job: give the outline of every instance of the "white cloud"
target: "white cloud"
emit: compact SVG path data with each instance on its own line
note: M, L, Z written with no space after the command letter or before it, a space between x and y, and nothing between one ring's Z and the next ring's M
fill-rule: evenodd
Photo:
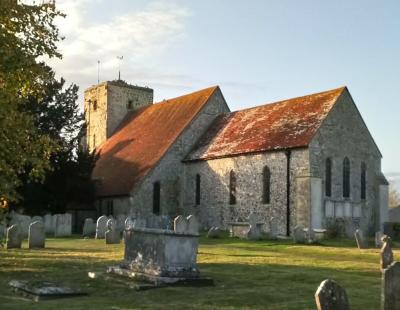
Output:
M95 19L89 13L96 14L96 6L101 0L57 1L58 8L67 14L66 18L57 20L61 35L65 36L65 40L58 45L63 57L62 61L52 59L48 62L55 70L57 74L66 78L68 82L79 84L81 94L83 89L97 82L97 61L100 60L100 80L108 80L117 78L118 62L117 56L124 55L123 66L123 74L130 77L130 72L136 71L135 77L140 71L147 72L147 76L152 74L147 71L156 63L159 56L172 46L183 41L185 34L185 20L189 15L189 11L185 8L167 2L153 2L143 9L123 13L116 16L109 16L107 20L99 18ZM167 78L158 82L175 83Z

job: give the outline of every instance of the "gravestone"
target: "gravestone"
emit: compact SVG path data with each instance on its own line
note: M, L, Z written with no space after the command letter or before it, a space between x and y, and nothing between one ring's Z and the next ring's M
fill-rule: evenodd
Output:
M381 240L383 243L382 250L381 248L380 255L380 267L382 271L392 264L393 260L393 252L391 246L391 238L385 235L384 235Z
M96 224L96 239L104 239L105 237L106 227L108 219L107 216L103 215L99 217Z
M18 225L20 233L22 236L22 238L24 238L28 237L29 226L32 221L31 217L26 215L20 214L16 212L12 211L10 214L11 219L10 223L11 225L16 224Z
M261 225L258 225L257 219L257 215L254 213L250 213L248 220L249 224L249 230L247 234L247 239L251 239L253 240L260 239L262 234Z
M389 267L383 270L382 282L381 297L381 310L400 310L400 262L393 262Z
M377 248L381 248L383 246L382 237L385 235L380 231L379 231L375 233L375 245Z
M207 234L207 238L218 238L222 237L222 232L220 228L218 227L211 227Z
M91 218L86 218L84 222L83 229L83 233L82 233L84 237L89 237L94 235L96 231L96 226L93 219Z
M72 215L68 213L64 213L66 214L56 214L55 217L55 229L54 236L57 237L62 237L71 236L72 234Z
M187 229L187 220L184 216L180 215L174 219L174 231L180 233L185 233Z
M134 224L134 221L136 221L132 218L131 217L127 217L125 220L124 225L125 229L128 229L133 228Z
M43 222L39 221L34 221L36 222L31 223L29 227L28 244L29 248L44 248L45 246L45 230Z
M13 225L7 229L6 244L7 249L14 248L21 248L22 240L22 236L18 225L16 224Z
M200 224L195 215L190 215L186 218L187 222L187 228L186 233L195 235L199 234Z
M293 241L296 243L305 243L306 239L305 232L304 233L304 228L301 226L297 226L294 228L293 235Z
M364 249L367 248L367 244L362 231L359 229L357 229L354 234L358 248L360 249Z
M107 222L107 230L105 234L106 245L107 244L119 244L120 242L120 233L117 229L115 220L111 219L110 218Z
M331 279L327 279L322 282L318 288L315 294L316 305L318 310L349 310L350 308L346 292L338 283Z

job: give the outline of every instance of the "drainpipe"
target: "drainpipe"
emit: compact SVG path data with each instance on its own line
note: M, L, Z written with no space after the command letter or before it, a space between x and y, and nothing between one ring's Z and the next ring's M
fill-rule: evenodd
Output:
M289 149L288 148L285 152L286 157L287 161L287 173L286 192L286 234L289 238L290 234L290 191L291 187L290 178L290 166L291 154L291 150Z

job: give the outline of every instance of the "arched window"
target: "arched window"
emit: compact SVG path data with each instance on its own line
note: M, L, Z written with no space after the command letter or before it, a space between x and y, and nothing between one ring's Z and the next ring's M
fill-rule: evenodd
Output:
M133 108L133 100L129 99L131 100L128 100L127 106L127 110L128 108L129 110Z
M325 194L327 197L331 197L332 191L332 162L331 158L327 158L325 164Z
M153 183L153 213L157 215L161 214L160 213L160 189L161 191L160 182L158 181Z
M93 110L96 111L97 109L97 100L94 100L93 103Z
M270 196L271 178L271 174L270 170L268 166L265 166L263 170L263 203L265 204L269 204L270 202Z
M195 201L196 205L200 205L200 198L201 200L200 192L201 194L200 189L201 189L200 186L201 178L199 174L196 174L196 186Z
M234 171L232 169L230 172L229 195L229 204L233 205L236 204L236 175Z
M365 200L366 198L366 172L367 168L365 163L363 161L361 164L361 199Z
M343 161L343 197L345 198L349 198L350 196L350 162L348 158L346 156Z

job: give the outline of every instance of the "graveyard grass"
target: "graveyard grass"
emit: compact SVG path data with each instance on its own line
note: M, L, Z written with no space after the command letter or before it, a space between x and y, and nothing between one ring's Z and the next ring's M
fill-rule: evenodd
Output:
M380 293L379 250L372 248L358 251L353 240L338 240L326 241L321 245L298 245L288 241L246 241L232 238L212 239L201 237L198 258L201 274L215 279L215 287L169 287L137 292L121 284L100 279L90 279L87 275L88 271L104 271L106 266L117 264L123 258L123 245L105 245L104 240L76 238L46 239L46 249L28 250L25 240L22 249L0 250L0 309L171 309L315 309L314 293L321 281L327 278L334 279L346 288L352 309L379 309ZM77 286L88 292L90 296L53 300L48 300L36 303L22 298L12 292L8 286L8 282L13 279L58 281L66 285ZM396 249L393 254L398 257L400 252Z

